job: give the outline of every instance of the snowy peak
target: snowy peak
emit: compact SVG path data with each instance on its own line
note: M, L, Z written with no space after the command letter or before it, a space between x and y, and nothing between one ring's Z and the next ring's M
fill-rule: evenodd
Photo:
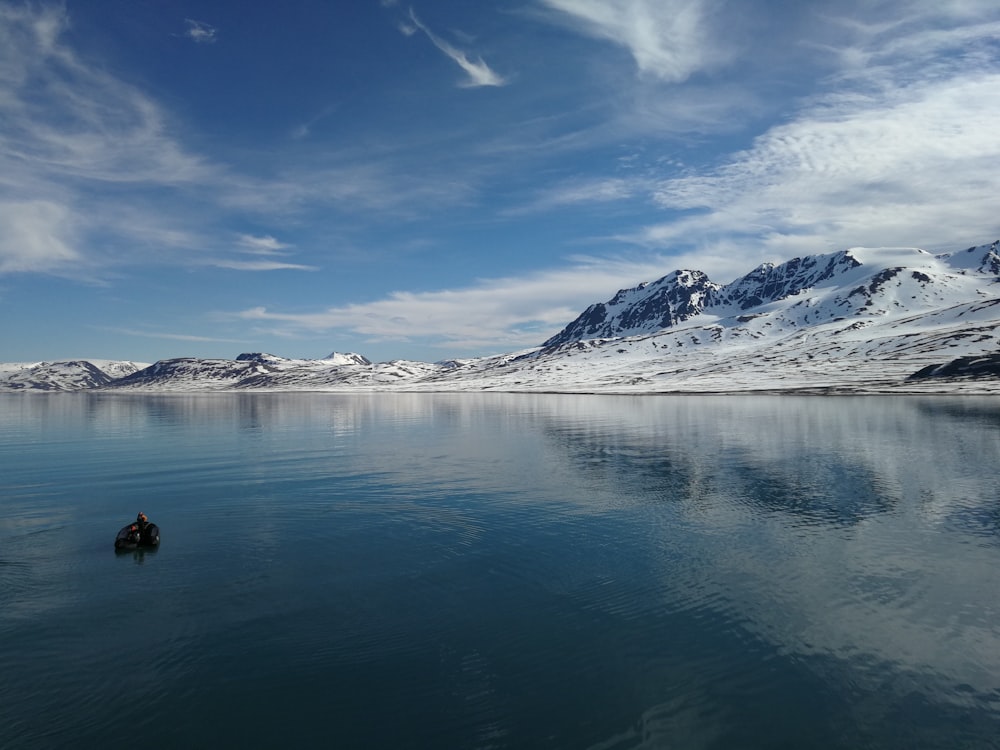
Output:
M98 359L88 359L87 362L96 367L113 379L124 377L145 368L149 366L149 363L143 363L132 361L108 360Z
M614 337L635 334L654 329L666 328L688 319L700 313L709 299L719 288L701 271L678 270L652 283L644 283L632 288L621 290L608 302L592 305L560 333L543 343L543 347L550 347L576 340Z
M784 299L846 274L864 264L849 250L833 254L796 258L778 265L768 263L759 266L748 274L721 288L719 292L710 302L710 306L734 305L743 311L766 303Z
M1000 277L1000 240L988 245L970 247L965 251L937 256L946 262L957 271L964 273L976 273L993 276Z
M333 365L371 365L372 363L369 359L359 354L350 352L346 353L341 353L334 351L324 358L324 361Z
M609 302L592 305L566 328L543 344L547 348L571 342L644 335L671 328L704 314L719 320L734 319L741 323L757 316L779 317L771 323L782 329L846 316L904 314L991 295L985 289L1000 277L999 242L953 254L933 255L917 248L854 248L834 253L796 258L780 264L765 263L727 285L716 284L700 271L677 271L654 282L618 292Z
M995 241L982 256L980 264L977 269L978 272L995 276L1000 278L1000 241ZM978 248L971 248L966 252L974 253Z

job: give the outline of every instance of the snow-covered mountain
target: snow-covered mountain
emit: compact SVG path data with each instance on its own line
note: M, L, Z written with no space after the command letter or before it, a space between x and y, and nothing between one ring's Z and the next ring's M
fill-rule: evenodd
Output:
M0 390L62 391L87 389L103 387L150 365L128 361L94 360L77 360L54 362L6 363L0 364Z
M364 389L374 387L390 387L397 383L418 381L423 377L442 368L436 365L418 362L398 361L377 364L358 354L338 354L322 359L289 359L266 353L243 353L234 360L185 358L164 360L120 380L109 386L118 389L145 390L281 389L288 390Z
M678 270L656 281L620 291L607 301L589 306L579 317L537 348L493 357L426 363L403 361L375 363L358 354L334 352L322 360L287 359L267 353L242 353L236 360L172 359L140 369L133 363L79 362L0 365L0 389L73 390L87 389L176 390L262 389L281 390L472 390L612 392L716 392L806 390L829 392L935 391L1000 393L1000 254L998 242L938 256L915 248L860 248L763 265L728 284L716 284L700 271Z
M1000 352L1000 242L936 256L915 248L852 249L827 255L794 259L779 265L765 264L727 285L715 284L698 272L678 271L655 282L620 291L607 302L594 305L539 349L509 362L503 379L483 372L477 376L483 387L501 388L505 382L526 389L638 392L719 392L761 390L887 391L944 389L1000 392L1000 382L980 368L974 383L971 370L937 369L938 377L908 378L917 371L965 357L981 357ZM947 376L962 382L943 383Z
M779 265L765 264L727 285L716 284L699 271L676 271L654 282L619 291L611 300L591 306L557 335L545 342L542 347L553 347L573 341L630 336L654 332L707 316L746 324L748 310L757 315L772 315L769 322L790 327L807 325L828 318L865 315L892 315L904 310L916 312L985 296L997 297L1000 265L997 242L990 246L970 248L963 253L936 256L915 248L885 249L855 248L827 255L796 258ZM791 305L769 305L790 299Z

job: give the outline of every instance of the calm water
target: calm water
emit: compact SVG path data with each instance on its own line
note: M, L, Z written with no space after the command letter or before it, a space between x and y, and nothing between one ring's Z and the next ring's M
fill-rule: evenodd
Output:
M15 395L0 397L0 748L106 747L123 742L150 747L533 748L1000 748L1000 400L964 398L596 397L472 395ZM156 552L115 554L113 536L142 509L161 527L162 547Z

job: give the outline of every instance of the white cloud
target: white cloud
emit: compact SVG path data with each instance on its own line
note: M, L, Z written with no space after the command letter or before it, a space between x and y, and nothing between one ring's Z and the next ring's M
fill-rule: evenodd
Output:
M293 246L278 240L270 235L256 236L242 233L237 239L237 249L242 253L263 258L258 260L246 260L222 258L212 258L202 262L207 265L234 270L256 272L282 270L292 270L315 271L319 269L314 266L272 259L273 256L281 256L288 255Z
M736 154L718 170L663 181L655 197L666 208L692 212L679 219L648 228L634 239L668 246L695 235L703 241L739 237L765 245L779 257L855 245L914 245L932 248L987 241L1000 231L994 196L996 175L1000 169L1000 147L995 128L1000 116L1000 73L986 73L905 87L881 98L830 96L800 114L794 121L770 129L749 150Z
M188 27L184 35L197 43L215 43L218 31L212 26L204 22L192 19L184 19Z
M558 187L547 196L547 202L554 205L599 202L618 201L632 197L635 191L636 185L635 181L618 178L608 179L588 179L578 182L564 184Z
M348 209L354 216L360 211L379 214L383 219L387 216L411 218L422 215L431 206L453 205L467 201L474 189L465 175L448 174L443 168L438 171L410 167L421 162L407 153L380 153L372 148L359 160L356 153L342 155L328 154L323 164L315 164L310 168L293 167L265 179L254 177L227 175L216 180L215 200L224 208L281 216L298 215L317 206Z
M40 271L64 267L79 260L79 255L73 248L74 241L73 218L65 207L45 201L0 202L0 272L19 272Z
M431 345L454 351L491 349L496 351L535 346L562 328L592 302L608 299L616 290L662 276L667 262L662 258L633 261L578 257L568 268L545 270L524 276L487 279L465 288L418 293L395 292L380 300L331 308L313 313L299 314L278 312L258 307L238 313L242 319L277 322L291 329L318 332L348 330L374 341L390 340L429 341Z
M0 122L0 212L9 219L0 251L0 272L32 271L65 274L72 268L92 267L98 262L90 238L102 234L101 251L107 260L115 243L107 238L118 232L118 239L191 237L185 226L170 227L161 206L154 211L135 198L141 189L197 188L218 179L221 172L187 151L169 134L163 113L148 97L102 68L85 63L60 40L69 22L63 7L43 5L14 6L0 2ZM135 260L136 243L120 242L121 260Z
M729 57L723 46L713 40L708 21L710 6L709 0L539 0L542 4L567 16L570 23L588 35L608 40L628 50L640 71L668 82L682 82L696 72L716 67Z
M291 245L279 241L271 235L257 236L243 234L238 237L238 244L245 252L253 254L266 255L277 254L292 247Z
M647 169L633 176L619 172L614 178L561 185L541 196L551 206L579 201L652 199L667 211L662 221L633 232L623 229L618 239L669 251L686 266L704 270L721 282L744 272L754 263L858 245L913 245L936 250L989 241L1000 236L1000 220L995 201L996 174L1000 171L1000 140L995 136L1000 115L1000 66L994 53L1000 33L1000 9L995 4L969 9L967 4L908 3L906 10L882 8L891 23L879 23L860 14L830 26L829 20L803 43L822 34L837 37L838 43L825 48L825 63L841 63L813 85L814 94L787 109L784 119L758 136L750 148L727 155L706 167Z
M464 52L458 49L438 36L419 20L411 8L410 13L410 19L414 28L421 30L437 48L456 63L469 76L461 85L468 87L495 86L504 86L507 81L501 76L495 72L480 58L472 59ZM408 36L414 33L408 26L401 26L401 31Z
M208 261L208 265L234 270L259 272L260 271L289 270L296 270L313 271L318 270L315 266L311 266L299 264L288 263L277 261L246 261L219 259Z
M422 168L424 155L388 142L360 151L349 146L340 153L323 152L322 163L295 164L263 177L201 157L184 146L182 129L153 99L103 65L94 64L76 53L64 35L70 24L64 7L40 4L16 5L0 0L0 187L0 204L9 216L19 214L19 231L31 240L15 249L8 231L0 272L30 271L63 274L85 267L90 277L113 265L143 263L198 263L201 252L217 255L234 248L232 239L211 229L229 216L265 215L270 220L297 220L318 206L368 213L413 219L429 206L454 205L468 200L473 188L466 176L442 167L436 171ZM47 226L37 219L38 211L22 212L23 204L43 205L54 220ZM329 106L296 132L304 136L316 121L333 113ZM251 248L244 241L243 252L287 249L258 242Z
M117 334L146 338L205 343L246 343L238 339L211 337L199 335L171 333L167 332L157 332L148 330L128 328L113 328L103 327L100 329Z
M610 177L606 178L593 178L582 176L572 180L567 180L541 190L527 205L517 207L504 212L511 217L547 211L564 207L592 204L604 204L628 201L642 194L648 194L653 188L653 184L644 184L643 179Z

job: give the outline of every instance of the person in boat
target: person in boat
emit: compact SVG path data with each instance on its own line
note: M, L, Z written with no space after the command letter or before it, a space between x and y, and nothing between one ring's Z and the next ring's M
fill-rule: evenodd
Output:
M134 549L138 547L150 548L157 547L160 541L159 529L156 524L150 522L146 514L140 512L134 522L129 523L120 530L115 541L115 548L120 550L129 549Z

